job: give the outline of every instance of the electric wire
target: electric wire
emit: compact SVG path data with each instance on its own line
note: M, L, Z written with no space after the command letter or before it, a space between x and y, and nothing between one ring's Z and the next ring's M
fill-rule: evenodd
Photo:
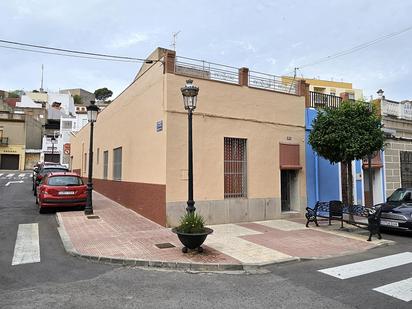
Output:
M0 48L10 49L15 50L31 52L36 53L46 54L62 56L68 57L79 58L109 61L123 62L132 63L136 63L139 61L133 60L114 59L106 58L102 58L89 56L85 56L72 54L66 54L54 52L50 52L38 50L35 50L23 48L8 46L0 45Z
M51 50L61 52L79 54L91 56L94 56L106 58L110 58L128 60L138 61L143 62L147 61L147 59L133 57L123 56L113 55L98 53L79 51L68 49L58 48L41 45L38 45L25 43L13 41L4 40L0 39L0 43L29 47L33 48Z
M310 66L329 61L339 57L347 55L358 51L371 46L380 42L391 38L399 35L408 31L412 30L412 26L403 29L389 34L387 34L373 40L357 45L353 47L336 53L319 59L313 62L302 65L296 68L301 69Z

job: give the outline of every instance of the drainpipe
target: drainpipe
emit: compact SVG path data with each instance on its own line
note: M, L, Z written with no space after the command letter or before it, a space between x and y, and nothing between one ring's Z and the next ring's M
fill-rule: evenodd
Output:
M315 161L315 193L316 201L319 201L319 159L317 154L316 153L314 157Z

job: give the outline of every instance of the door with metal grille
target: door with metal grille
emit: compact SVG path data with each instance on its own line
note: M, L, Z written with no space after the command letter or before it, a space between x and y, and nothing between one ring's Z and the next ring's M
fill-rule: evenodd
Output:
M403 187L407 187L411 188L412 186L412 152L402 151L400 151L401 174L401 186Z

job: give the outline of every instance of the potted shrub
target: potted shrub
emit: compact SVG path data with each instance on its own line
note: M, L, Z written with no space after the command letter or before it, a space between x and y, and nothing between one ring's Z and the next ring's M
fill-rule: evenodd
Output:
M188 212L183 216L181 217L179 226L172 229L172 232L176 233L179 239L184 246L182 249L182 253L187 253L189 249L197 249L198 252L203 252L203 248L201 246L205 240L207 236L213 232L213 230L204 226L205 222L204 218L194 212Z

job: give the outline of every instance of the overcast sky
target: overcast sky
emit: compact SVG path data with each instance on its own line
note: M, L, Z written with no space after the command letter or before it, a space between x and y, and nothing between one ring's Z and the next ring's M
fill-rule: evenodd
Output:
M177 38L176 51L178 55L239 67L245 66L252 70L277 75L283 75L298 67L355 46L412 26L412 1L400 0L376 0L372 1L352 0L281 1L213 0L200 1L78 0L1 0L0 5L0 39L77 50L144 58L157 47L171 48L173 32L181 31ZM121 63L38 54L0 48L0 89L9 90L18 89L31 90L40 88L41 64L45 66L44 87L50 91L79 87L91 91L106 86L117 94L131 82L139 68L139 63ZM412 63L412 30L356 52L321 64L305 67L298 71L299 76L351 82L355 88L363 89L365 97L374 96L379 88L383 89L387 98L398 100L412 99Z

